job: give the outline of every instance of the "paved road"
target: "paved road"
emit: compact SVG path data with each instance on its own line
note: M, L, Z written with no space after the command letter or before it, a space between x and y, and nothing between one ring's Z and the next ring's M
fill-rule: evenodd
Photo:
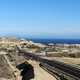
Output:
M34 59L41 62L46 63L51 66L56 68L60 70L66 75L67 74L73 77L74 78L76 79L74 80L80 80L80 69L77 68L67 64L57 61L53 60L49 60L41 58L40 57L35 55L29 53L29 55L28 54L27 52L25 56L28 56L26 55L30 56L31 58L31 54L33 58Z
M80 69L75 67L68 64L65 64L65 63L53 60L48 60L40 57L40 56L34 54L36 53L32 53L26 52L23 50L19 49L20 52L23 52L24 56L29 57L37 61L44 63L46 63L52 67L58 69L59 70L64 74L74 78L76 80L80 80Z

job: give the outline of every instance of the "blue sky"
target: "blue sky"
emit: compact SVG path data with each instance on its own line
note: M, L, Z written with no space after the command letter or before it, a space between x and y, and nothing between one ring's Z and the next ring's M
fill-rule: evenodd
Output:
M47 38L45 37L54 38L80 38L80 0L0 0L0 35L19 35L23 36L24 35L28 37L42 37Z

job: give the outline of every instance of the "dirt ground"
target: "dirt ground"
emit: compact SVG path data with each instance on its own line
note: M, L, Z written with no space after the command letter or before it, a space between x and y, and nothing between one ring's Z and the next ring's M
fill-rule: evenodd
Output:
M63 62L70 64L76 65L80 64L80 58L75 58L63 57L45 57L45 59L54 60L60 61Z
M39 67L39 63L38 62L29 60L28 62L34 67L34 70L35 78L31 80L55 80L57 79L50 74L41 68Z
M67 63L75 65L80 64L80 58L68 58L66 57L58 58L57 57L55 58L54 59Z

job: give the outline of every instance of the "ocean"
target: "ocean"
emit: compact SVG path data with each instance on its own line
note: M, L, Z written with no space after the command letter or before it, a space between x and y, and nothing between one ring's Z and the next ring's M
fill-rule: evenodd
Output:
M56 43L63 44L80 44L80 39L29 39L37 43L41 43L46 44L53 43L58 44Z

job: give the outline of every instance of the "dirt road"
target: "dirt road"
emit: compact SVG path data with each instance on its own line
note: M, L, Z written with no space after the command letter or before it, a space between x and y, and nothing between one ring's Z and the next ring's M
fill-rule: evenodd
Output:
M55 80L57 79L50 74L44 70L40 67L39 68L39 63L34 61L29 60L28 62L34 67L34 70L35 78L31 80Z

